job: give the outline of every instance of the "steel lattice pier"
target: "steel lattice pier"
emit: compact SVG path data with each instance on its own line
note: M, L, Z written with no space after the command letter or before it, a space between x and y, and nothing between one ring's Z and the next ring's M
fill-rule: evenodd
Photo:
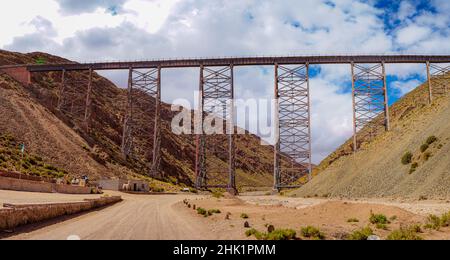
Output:
M234 97L233 66L217 67L207 67L201 66L200 71L200 89L201 97L199 111L201 111L201 134L197 136L197 141L196 184L197 188L225 188L232 192L236 192L235 173L235 142L234 119L234 105L233 101ZM222 182L226 179L226 183Z
M309 64L298 66L275 66L276 77L275 96L277 100L276 137L274 174L275 182L275 189L290 188L298 186L297 181L303 176L312 174L311 161L311 141L310 118L311 111L310 106L309 77Z
M383 127L389 130L388 101L386 82L385 66L383 63L374 65L352 64L352 90L353 102L354 124L354 150L357 150L363 142L367 142L373 139L381 127ZM384 120L379 120L379 117L383 112L385 116Z
M161 68L152 68L148 70L136 70L130 67L129 72L127 106L124 122L122 144L122 151L125 157L135 159L137 155L144 155L147 162L144 170L148 172L151 177L161 177L159 168L160 164L161 130L160 108L161 106ZM149 123L154 120L153 128ZM151 147L154 149L147 149Z
M432 95L441 95L445 94L449 91L450 87L450 65L446 66L442 66L435 64L429 64L430 74L431 74L432 88Z
M84 126L86 131L89 131L91 117L92 101L92 86L93 70L89 68L89 73L71 72L63 70L61 76L61 81L58 92L58 98L57 109L67 116L77 121L81 121Z

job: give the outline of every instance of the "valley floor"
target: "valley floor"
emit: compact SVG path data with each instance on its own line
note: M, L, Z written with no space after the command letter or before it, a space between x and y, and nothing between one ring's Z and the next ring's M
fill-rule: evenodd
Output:
M0 234L0 238L18 240L36 239L41 240L64 240L71 236L76 236L84 240L107 240L111 239L128 240L142 239L147 240L230 240L255 239L246 237L244 223L248 222L252 228L262 231L267 231L266 225L273 225L277 228L292 228L299 234L302 227L311 225L320 229L328 239L340 239L358 229L368 226L371 212L385 215L392 220L385 231L371 226L377 236L385 238L391 231L403 226L426 222L428 214L442 214L450 211L450 203L445 201L421 201L365 200L353 201L314 199L290 198L275 196L244 196L237 198L213 198L206 196L196 196L184 194L174 195L135 195L112 192L107 192L111 195L121 195L125 201L104 209L66 218L20 228L11 234ZM0 191L0 203L36 203L81 200L87 196L31 193ZM450 239L450 229L446 228L437 231L425 231L421 236L427 239ZM194 205L208 210L217 208L221 213L205 218L192 209ZM183 200L189 200L190 208L183 204ZM357 219L358 223L349 223L348 219ZM249 216L246 220L240 217L243 213ZM229 213L229 219L225 218Z

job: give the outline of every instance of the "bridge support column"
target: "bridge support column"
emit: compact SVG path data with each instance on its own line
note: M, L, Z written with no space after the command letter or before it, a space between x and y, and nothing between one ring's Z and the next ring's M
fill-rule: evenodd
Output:
M204 105L204 100L203 96L204 90L204 76L203 78L204 72L204 67L200 65L199 88L199 106L197 109L198 116L195 123L196 124L195 128L197 132L195 133L196 137L196 157L195 166L196 182L195 184L197 189L203 189L206 185L206 173L204 163L204 142L205 142L203 129L204 113L203 109Z
M428 63L428 74L431 76L428 76L429 80L430 95L433 96L438 96L443 95L447 93L450 85L450 65L446 64L447 65L440 65L436 64Z
M280 98L279 93L279 79L278 75L279 65L275 63L275 76L274 97L275 101L274 108L275 112L274 113L274 134L276 138L274 146L274 190L279 191L281 190L279 188L280 184L280 136L279 117L280 101L279 103Z
M92 88L93 70L91 67L88 74L81 72L69 72L65 70L62 70L61 81L58 92L58 98L57 109L62 113L68 116L73 120L80 124L87 131L89 131L91 118L92 96Z
M198 189L207 188L225 188L231 193L237 193L235 174L235 140L234 117L234 98L233 65L221 67L200 67L200 106L199 110L201 114L200 124L201 132L197 134L196 177L197 175L196 185ZM218 161L215 157L223 158Z
M136 159L137 156L144 155L145 159L148 163L144 166L144 170L148 172L149 176L156 178L161 177L160 172L160 163L161 159L160 155L161 137L161 116L160 112L161 104L161 67L144 70L137 70L130 67L129 72L128 84L127 107L124 121L122 141L122 151L125 157ZM152 147L152 153L150 156L148 147ZM153 120L153 128L149 125ZM154 109L149 105L154 103Z
M90 127L90 123L92 111L92 100L91 96L92 92L92 84L93 74L93 70L91 67L89 70L89 76L87 92L86 96L85 111L84 121L87 133L88 132L89 132Z
M428 92L428 96L429 104L432 104L433 100L433 90L431 80L431 79L430 62L428 61L426 62L427 76Z
M64 69L63 68L61 76L61 80L59 88L58 99L57 109L60 110L62 109L63 102L64 100L63 95L65 91L65 80L66 70Z
M352 63L352 87L353 103L354 125L354 151L356 152L362 143L370 140L374 138L382 126L386 131L390 131L389 111L388 96L387 89L385 68L384 63L372 65L365 65ZM378 116L384 112L384 119L382 120L377 119Z
M298 180L307 175L311 180L312 169L311 136L311 115L309 80L309 63L304 65L288 66L275 65L275 97L276 101L275 131L276 137L274 170L275 188L276 190L299 187Z

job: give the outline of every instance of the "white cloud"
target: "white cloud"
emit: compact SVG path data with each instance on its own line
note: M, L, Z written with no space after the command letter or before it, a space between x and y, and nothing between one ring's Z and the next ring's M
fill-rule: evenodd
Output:
M415 25L411 25L402 29L397 32L397 41L399 44L408 46L409 45L416 44L420 41L426 39L432 32L430 28Z
M416 14L416 7L411 1L407 0L403 0L400 4L399 9L397 16L398 19L400 20L404 20Z
M401 97L410 92L418 86L422 84L423 82L416 79L410 79L412 80L404 81L396 81L391 84L391 85L397 92L397 96Z

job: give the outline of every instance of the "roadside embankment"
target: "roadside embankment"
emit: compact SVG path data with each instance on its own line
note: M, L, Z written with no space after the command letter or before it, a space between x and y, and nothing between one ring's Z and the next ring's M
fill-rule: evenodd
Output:
M30 204L26 205L22 204L21 205L5 204L3 209L0 209L0 230L10 230L23 225L31 224L67 215L71 215L95 209L114 204L123 200L119 195L114 197L104 197L97 199L86 199L82 202L46 204Z
M29 192L52 193L75 194L91 194L91 188L89 187L75 186L58 184L49 182L42 181L38 181L26 179L22 179L12 178L0 176L0 189L4 190L23 191Z

